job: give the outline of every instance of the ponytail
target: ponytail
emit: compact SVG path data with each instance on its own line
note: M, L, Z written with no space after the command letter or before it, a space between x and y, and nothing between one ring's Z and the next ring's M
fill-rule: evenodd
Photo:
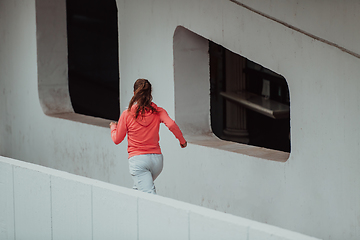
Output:
M152 94L151 96L152 88L150 82L146 79L138 79L134 84L134 95L129 102L128 111L131 111L132 106L137 102L137 106L135 114L135 118L136 120L141 113L142 118L143 117L146 111L150 111L153 113L157 113L157 110L151 105L152 101Z

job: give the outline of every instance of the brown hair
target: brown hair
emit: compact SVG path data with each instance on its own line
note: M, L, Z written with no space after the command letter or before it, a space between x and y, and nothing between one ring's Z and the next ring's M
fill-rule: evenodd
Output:
M152 101L152 94L151 96L152 88L150 82L146 79L137 79L134 84L134 95L129 102L128 111L131 111L132 106L137 102L137 106L135 114L135 118L136 120L141 113L142 118L143 117L146 111L150 111L153 113L157 113L157 110L151 105Z

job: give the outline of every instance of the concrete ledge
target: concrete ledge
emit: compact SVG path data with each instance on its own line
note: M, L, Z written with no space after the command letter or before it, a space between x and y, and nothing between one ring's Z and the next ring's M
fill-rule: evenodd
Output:
M190 143L202 146L207 147L238 153L250 156L268 160L280 162L285 162L290 158L290 153L271 149L244 144L228 141L222 140L217 138L214 134L211 133L207 134L199 134L195 136L187 134L185 137L189 143Z
M64 112L66 113L61 113L47 114L48 116L63 119L78 122L101 127L109 128L109 125L112 120L104 119L102 118L89 116L76 113L72 112Z
M141 239L262 239L279 239L286 240L295 239L310 240L315 238L228 214L155 195L148 194L56 170L3 157L0 158L0 239L8 240L13 239Z

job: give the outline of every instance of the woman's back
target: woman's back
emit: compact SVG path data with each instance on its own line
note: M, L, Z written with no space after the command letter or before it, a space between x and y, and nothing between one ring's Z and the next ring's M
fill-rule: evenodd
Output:
M167 113L163 108L159 107L154 103L150 103L156 110L156 112L146 111L142 117L141 115L135 118L135 113L138 105L133 105L130 111L126 110L122 113L116 130L112 132L112 138L115 144L119 144L124 138L127 133L128 147L129 158L136 155L147 154L153 153L154 154L160 154L161 152L159 141L159 131L160 123L164 123L180 142L181 144L186 142L179 128L173 120L169 117Z
M159 130L161 121L159 112L153 113L150 111L145 112L144 116L139 116L135 120L135 110L137 106L135 104L130 111L125 110L128 139L128 149L129 155L138 155L148 153L161 153L159 142ZM152 105L156 108L158 107L155 104Z

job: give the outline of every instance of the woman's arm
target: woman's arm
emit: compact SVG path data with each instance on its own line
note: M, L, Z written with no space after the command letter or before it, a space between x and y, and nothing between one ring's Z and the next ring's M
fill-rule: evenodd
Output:
M125 137L127 132L126 122L125 115L127 114L124 112L128 110L125 110L121 115L118 123L115 122L111 122L110 125L111 133L111 137L114 143L117 144L121 143Z
M161 122L163 122L174 135L179 141L182 148L185 148L187 145L187 143L183 136L183 135L180 129L176 123L168 116L168 114L165 109L159 108L159 113Z

